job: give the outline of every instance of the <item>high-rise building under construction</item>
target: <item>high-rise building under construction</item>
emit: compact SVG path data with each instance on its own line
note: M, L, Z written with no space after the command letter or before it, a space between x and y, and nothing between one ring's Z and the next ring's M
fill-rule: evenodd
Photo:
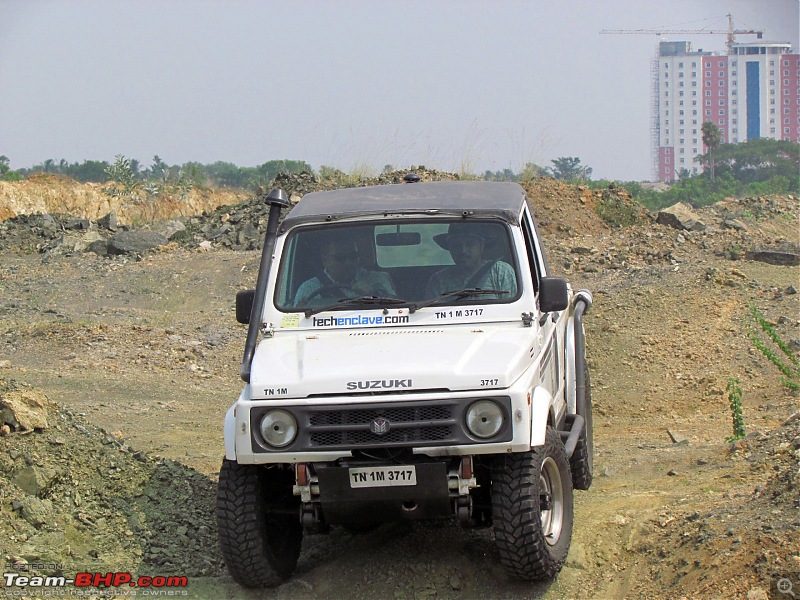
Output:
M800 54L793 53L790 43L754 42L729 44L727 55L699 50L694 52L689 41L660 42L652 70L652 154L654 175L659 181L674 182L685 170L692 174L702 171L702 166L695 159L706 152L701 131L704 121L711 121L722 131L722 143L737 143L762 137L800 142Z

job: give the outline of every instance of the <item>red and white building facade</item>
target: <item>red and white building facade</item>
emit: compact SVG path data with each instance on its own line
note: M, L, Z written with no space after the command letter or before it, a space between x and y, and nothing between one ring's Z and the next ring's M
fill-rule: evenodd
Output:
M678 179L683 172L694 174L701 172L703 167L694 159L706 151L702 138L702 123L710 120L722 130L722 143L737 143L761 137L800 142L800 54L793 54L790 44L764 42L733 44L726 55L692 50L690 42L660 42L654 70L653 101L654 174L659 181L670 182Z

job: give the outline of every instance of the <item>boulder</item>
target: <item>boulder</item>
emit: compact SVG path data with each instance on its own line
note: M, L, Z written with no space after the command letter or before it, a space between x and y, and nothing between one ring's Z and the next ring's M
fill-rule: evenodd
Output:
M32 431L36 429L44 429L48 428L47 413L50 403L43 391L33 388L19 387L15 386L4 392L0 387L0 424L8 424L13 431Z
M161 234L153 231L143 230L135 231L122 231L115 234L108 239L108 250L109 254L121 255L124 254L144 254L149 250L156 247L166 245L168 242L167 238Z
M79 218L68 222L64 224L64 228L68 230L88 230L90 227L90 220L82 218Z
M12 481L27 494L35 496L44 490L54 481L58 474L56 470L51 467L37 465L27 465L15 471Z
M116 212L112 211L97 221L98 225L112 231L117 231L118 220Z
M782 266L796 266L800 265L800 253L789 251L762 249L749 251L745 254L745 258L749 260L753 260L770 264Z
M156 232L161 234L169 241L182 239L187 236L187 232L186 228L182 222L178 220L171 220L154 224L152 229Z
M48 245L48 251L54 252L58 254L80 253L87 251L96 251L94 247L99 247L98 244L105 248L106 242L104 237L96 231L90 230L82 234L66 234Z
M690 207L681 202L661 210L658 214L656 219L657 223L679 229L690 231L704 231L707 227L700 219L698 215L692 211Z

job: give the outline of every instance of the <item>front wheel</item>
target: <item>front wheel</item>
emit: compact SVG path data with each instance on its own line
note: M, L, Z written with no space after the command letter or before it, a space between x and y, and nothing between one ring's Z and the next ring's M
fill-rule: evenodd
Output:
M299 519L296 498L292 496L293 472L253 465L242 465L225 459L220 470L217 500L217 520L220 548L229 573L240 584L247 587L275 587L289 577L296 566L299 557L303 532Z
M499 461L492 473L492 507L495 538L503 566L510 575L529 581L553 578L562 568L570 546L573 524L573 490L569 462L558 432L553 427L548 427L544 444L528 452L509 455Z

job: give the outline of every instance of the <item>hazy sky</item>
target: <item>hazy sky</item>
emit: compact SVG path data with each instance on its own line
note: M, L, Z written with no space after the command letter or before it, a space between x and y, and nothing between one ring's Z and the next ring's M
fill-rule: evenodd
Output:
M0 0L0 155L9 156L12 168L28 167L49 158L81 162L86 159L113 161L116 153L139 159L146 167L156 153L168 163L229 161L247 167L275 159L303 159L315 168L328 164L348 171L419 165L452 171L519 170L529 160L545 166L558 156L577 156L594 169L594 178L649 179L651 62L660 38L655 35L599 35L600 29L727 29L726 13L733 13L736 28L765 29L767 41L789 41L798 52L799 0L590 0L474 1L438 0L239 1ZM665 39L689 39L697 49L724 52L725 35L669 35ZM740 36L738 41L753 41L755 36Z

